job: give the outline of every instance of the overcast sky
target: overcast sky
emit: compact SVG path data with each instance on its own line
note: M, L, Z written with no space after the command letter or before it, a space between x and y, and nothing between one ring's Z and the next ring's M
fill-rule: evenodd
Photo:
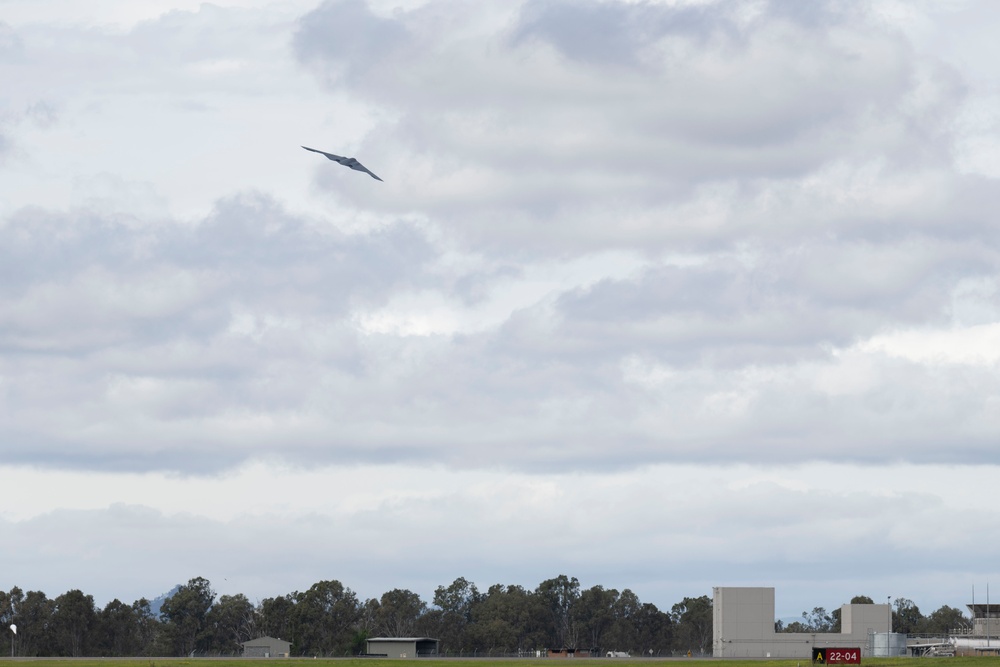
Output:
M52 597L77 587L103 603L156 595L200 575L219 592L263 599L336 578L366 598L400 586L425 597L454 579L533 586L558 574L635 593L662 608L726 585L775 586L778 616L843 604L855 595L910 598L924 611L964 604L993 577L1000 547L995 487L1000 468L1000 84L997 78L999 4L986 0L846 2L667 0L217 0L0 0L0 588L40 589ZM384 183L303 150L301 145L358 158Z

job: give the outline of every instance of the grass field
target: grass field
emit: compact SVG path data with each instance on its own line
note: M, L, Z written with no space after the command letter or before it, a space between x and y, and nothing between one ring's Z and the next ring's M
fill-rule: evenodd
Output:
M36 658L0 659L0 667L15 667L29 663L34 667L64 667L68 661L75 667L131 667L197 667L209 663L214 667L279 667L282 663L307 661L314 667L334 666L339 667L401 667L409 662L416 663L415 667L489 667L493 665L509 665L513 662L531 663L534 667L557 667L568 661L560 659L488 659L438 659L398 660L345 658L341 659L316 659L302 658L280 659L149 658L65 659ZM725 660L684 658L656 659L611 659L593 658L585 661L606 667L637 667L663 662L693 662L692 667L811 667L809 660ZM934 658L865 658L862 663L871 667L919 667L919 663L941 663L938 667L1000 667L1000 658L991 656L972 657Z

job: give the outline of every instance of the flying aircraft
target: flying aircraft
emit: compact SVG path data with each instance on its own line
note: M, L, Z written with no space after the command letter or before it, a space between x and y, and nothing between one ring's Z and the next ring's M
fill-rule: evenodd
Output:
M331 160L355 170L365 172L377 180L382 181L382 179L365 167L353 157L345 157L336 155L312 148L301 146L306 150L322 154Z

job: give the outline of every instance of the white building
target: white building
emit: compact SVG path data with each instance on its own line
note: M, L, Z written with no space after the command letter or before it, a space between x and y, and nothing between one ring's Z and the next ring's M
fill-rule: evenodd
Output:
M872 656L872 638L875 633L888 633L891 611L888 604L846 604L841 607L841 633L788 633L775 631L775 588L715 587L713 591L713 658L794 658L811 659L813 648L833 647L838 648L860 648L863 656Z

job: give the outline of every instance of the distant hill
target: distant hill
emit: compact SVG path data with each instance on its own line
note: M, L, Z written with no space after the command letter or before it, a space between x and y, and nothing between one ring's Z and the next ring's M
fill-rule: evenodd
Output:
M179 584L174 586L171 590L161 595L150 601L150 609L154 617L155 618L159 619L162 606L164 602L170 598L182 588L182 584Z

